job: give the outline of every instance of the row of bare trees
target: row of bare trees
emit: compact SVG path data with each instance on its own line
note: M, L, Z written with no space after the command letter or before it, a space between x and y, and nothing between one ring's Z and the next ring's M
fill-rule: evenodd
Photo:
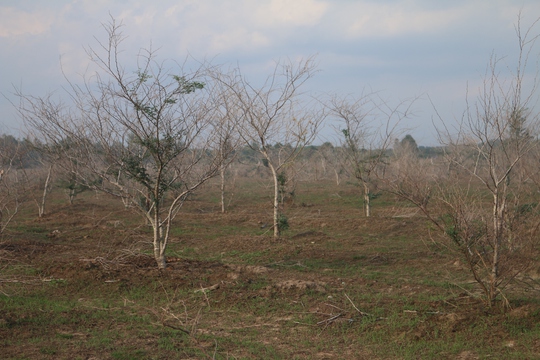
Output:
M361 187L365 216L372 216L371 200L375 192L384 190L412 203L461 251L490 305L504 295L503 290L531 261L537 244L540 216L538 206L540 148L538 137L540 121L534 101L537 97L537 77L528 72L536 37L529 30L522 34L520 23L516 26L519 47L517 65L507 78L500 73L500 59L493 56L476 101L468 103L469 107L456 129L439 129L442 156L427 159L418 156L416 143L410 136L395 142L401 136L404 120L411 116L416 98L391 105L374 92L357 97L332 95L325 99L312 99L301 89L317 73L314 59L279 63L261 85L257 86L238 69L227 70L204 63L191 71L178 64L160 63L152 50L142 49L136 57L137 65L134 71L124 67L122 26L113 20L105 26L107 40L88 50L89 57L97 67L97 71L78 82L68 79L68 101L56 100L52 95L37 97L17 92L20 102L18 108L45 163L59 167L75 185L111 194L136 210L152 226L154 255L159 268L166 268L166 249L172 224L188 196L215 175L221 178L221 207L224 212L227 167L238 157L240 146L248 146L269 170L273 181L273 235L278 237L284 223L283 198L285 183L302 150L315 139L323 121L331 118L340 140L338 146L321 145L318 160L325 171L331 166L338 184L342 175L355 179ZM12 194L9 201L2 200L2 227L17 212L18 196ZM1 183L8 175L14 177L9 155L3 153ZM43 212L48 181L43 192Z
M222 211L225 206L225 176L227 167L234 159L236 150L241 142L247 144L259 152L265 164L271 171L274 182L274 235L279 237L280 229L279 177L283 169L293 162L303 148L312 141L324 116L323 112L312 111L305 105L299 88L314 75L315 67L312 59L277 64L275 70L261 86L256 87L237 69L228 72L203 62L192 72L175 63L171 65L159 62L153 50L142 49L136 57L137 66L134 72L123 65L129 61L122 57L122 25L113 20L105 26L108 39L87 50L88 56L96 67L96 72L78 82L68 78L68 101L58 100L51 95L38 97L17 92L20 101L19 112L28 127L30 134L48 161L63 169L79 186L104 192L121 200L138 211L152 227L154 255L159 268L166 268L166 249L172 224L188 196L211 178L220 174L222 181ZM289 145L277 153L269 151L268 146L277 141L282 141Z

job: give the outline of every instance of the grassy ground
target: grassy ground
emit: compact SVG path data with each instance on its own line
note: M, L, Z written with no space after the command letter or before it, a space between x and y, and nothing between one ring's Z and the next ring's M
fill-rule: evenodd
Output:
M37 210L29 205L0 242L0 357L10 359L394 359L540 359L540 298L534 288L516 288L509 292L512 310L484 309L478 290L458 254L434 242L427 223L410 208L386 196L375 199L372 219L363 217L355 186L326 183L299 184L295 201L286 206L290 227L279 241L270 237L271 203L261 184L254 182L240 185L227 213L221 214L214 187L208 187L192 199L179 214L169 249L171 262L167 270L159 272L151 256L150 232L136 215L116 201L89 192L80 196L70 207L60 193L53 195L47 216L36 219Z

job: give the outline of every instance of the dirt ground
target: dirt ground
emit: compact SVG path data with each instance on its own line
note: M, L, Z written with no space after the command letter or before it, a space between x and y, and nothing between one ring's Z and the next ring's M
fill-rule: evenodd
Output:
M290 226L281 239L274 239L268 230L271 216L267 198L248 193L236 200L224 215L211 196L201 196L188 203L177 218L177 228L169 248L168 269L160 271L151 255L150 232L136 214L102 195L85 194L69 207L58 194L44 218L37 219L30 205L0 241L0 331L1 357L8 359L194 359L205 358L228 359L430 359L518 359L540 358L540 303L537 290L529 285L508 289L512 307L509 311L486 308L460 256L438 243L423 218L414 215L414 209L401 208L390 202L374 206L374 217L366 219L355 200L354 189L309 188L286 208Z

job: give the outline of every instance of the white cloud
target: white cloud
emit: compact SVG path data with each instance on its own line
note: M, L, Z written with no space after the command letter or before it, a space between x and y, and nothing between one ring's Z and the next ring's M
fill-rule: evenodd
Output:
M235 52L254 51L263 47L268 47L272 45L271 37L268 30L261 27L255 16L259 3L245 0L238 0L229 2L216 2L184 1L171 6L167 6L157 11L152 11L153 20L150 26L147 21L146 30L151 28L154 33L159 35L162 45L174 50L178 54L190 53L196 56L214 56L218 54Z
M389 37L416 34L439 30L449 26L458 22L471 10L466 6L447 9L435 9L425 10L403 2L393 5L364 2L360 2L351 5L348 10L342 12L349 21L344 21L342 25L346 27L346 34L352 38Z
M287 0L270 0L272 1L261 2L259 7L256 13L257 23L267 26L281 26L285 25L294 26L305 26L314 25L318 23L329 7L329 3L313 0L297 0L293 1Z
M123 65L131 70L134 56L140 48L159 48L158 60L171 59L182 61L188 53L199 59L217 57L216 62L238 62L247 75L265 77L275 64L273 60L319 54L318 59L322 72L314 78L318 90L352 93L370 85L374 90L389 89L399 99L425 92L441 102L462 101L467 81L475 81L483 71L492 50L501 55L515 55L516 40L513 28L522 5L525 28L540 14L540 2L536 0L306 0L161 0L152 2L143 0L58 0L50 1L22 0L0 0L0 77L5 82L0 92L9 93L9 83L24 83L28 90L58 88L61 81L58 58L61 54L64 70L70 78L85 72L88 62L83 46L97 46L94 36L101 41L107 41L106 34L100 24L110 20L109 14L125 24L123 31L127 38L123 45Z
M127 26L130 36L144 38L143 33L150 34L153 40L170 49L174 49L176 53L184 53L188 52L197 56L212 56L225 53L254 53L261 50L287 43L288 38L295 29L313 27L321 21L330 5L318 0L296 0L292 2L284 0L254 1L250 0L212 1L201 1L185 0L183 1L165 1L157 3L138 3L118 12L118 19L122 19Z
M31 13L19 10L9 7L0 7L0 37L7 37L23 35L39 35L49 30L55 19L53 13L47 11Z
M58 44L58 51L60 55L61 68L63 73L70 79L76 79L80 76L85 74L91 64L91 62L88 57L82 46L74 44L70 42L62 42Z
M220 33L213 35L209 47L212 53L217 53L228 52L234 49L254 49L267 46L271 44L271 40L263 33L256 31L250 31L244 28L229 29L226 33Z

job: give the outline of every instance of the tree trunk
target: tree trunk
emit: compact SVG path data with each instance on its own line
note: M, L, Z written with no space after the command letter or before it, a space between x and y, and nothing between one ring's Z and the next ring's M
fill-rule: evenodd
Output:
M40 206L38 206L38 215L41 219L45 212L46 198L49 192L51 174L52 170L52 165L50 165L48 171L44 186L44 189L42 197Z
M156 249L156 244L154 244L154 254L155 258L158 268L162 270L165 269L166 269L167 265L166 258L165 254L161 251L159 250L160 246L158 245Z
M154 227L154 239L153 243L154 249L154 255L157 265L159 269L165 269L167 265L166 261L165 250L163 246L162 235L160 230L156 227Z
M153 229L153 241L154 255L157 265L159 269L165 269L167 265L166 261L165 250L163 235L163 231L161 223L159 216L159 205L155 202L154 217L152 225Z
M221 165L220 166L220 174L221 182L220 186L221 196L221 209L222 213L225 213L225 168L223 164Z
M274 183L274 200L273 204L274 208L273 214L274 230L274 238L279 238L280 234L279 219L280 214L279 211L279 186L277 173L275 169L269 161L269 166L272 172L273 179Z
M76 192L75 194L75 189L69 189L68 196L69 200L69 204L72 205L73 205L75 196Z
M364 182L363 184L364 188L364 203L365 213L366 217L370 217L370 192L368 184Z
M493 217L494 245L492 259L492 263L490 283L490 293L488 297L489 306L492 306L498 294L499 269L500 255L500 249L502 242L505 208L506 204L504 196L499 193L499 188L496 188L493 197Z

